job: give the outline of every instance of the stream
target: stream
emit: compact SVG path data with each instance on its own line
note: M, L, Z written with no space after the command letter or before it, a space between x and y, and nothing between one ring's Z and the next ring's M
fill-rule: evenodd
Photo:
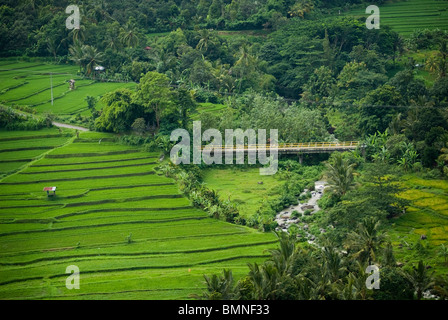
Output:
M275 220L278 224L277 231L281 231L288 232L289 227L294 224L298 225L299 229L303 230L305 233L309 243L314 243L315 236L308 232L308 224L301 225L301 220L300 218L305 216L305 211L310 210L310 215L311 215L320 210L317 202L323 195L324 190L327 184L325 181L316 181L314 187L314 191L311 191L311 198L304 201L298 200L298 204L289 207L284 209L277 214ZM299 213L299 217L293 217L292 214L295 210ZM305 189L300 195L301 196L305 195L309 190ZM321 232L325 232L325 230L321 230Z

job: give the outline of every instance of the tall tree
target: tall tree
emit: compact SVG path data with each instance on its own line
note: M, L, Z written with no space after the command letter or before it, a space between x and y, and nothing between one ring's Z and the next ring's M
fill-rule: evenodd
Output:
M432 274L430 274L428 270L424 264L422 260L420 260L416 268L415 266L405 274L407 278L411 283L415 290L417 296L417 300L421 300L425 291L431 288L434 284L434 280Z
M142 117L142 109L140 105L133 102L133 92L127 89L119 89L108 93L101 98L101 102L106 106L102 109L101 114L95 121L95 126L97 130L103 131L116 132L116 133L125 131L129 129L136 118Z
M86 45L84 46L83 47L83 52L86 65L86 74L89 75L94 71L95 66L103 62L104 54L98 51L95 47L87 45Z
M85 67L86 63L85 62L85 58L83 50L83 43L78 40L76 40L69 48L69 59L74 62L80 67L80 71L85 71Z
M377 257L382 245L385 241L385 235L380 230L380 221L373 217L365 217L359 225L358 230L350 233L346 240L345 247L348 248L355 258L359 259L360 263L366 263L370 265L378 261Z
M143 105L146 113L154 113L156 122L156 130L160 130L160 122L162 117L170 113L174 112L174 99L172 90L169 83L169 79L166 75L155 72L147 72L140 80L140 82L137 87L136 98L139 103Z
M196 49L200 50L201 52L206 53L209 48L210 45L215 43L215 41L214 39L211 31L207 29L203 29L199 31L199 35L200 39L196 46Z
M354 168L355 164L349 164L348 160L344 159L342 153L333 153L332 162L326 165L327 169L325 173L329 186L329 191L338 197L344 196L347 192L353 188L354 184Z

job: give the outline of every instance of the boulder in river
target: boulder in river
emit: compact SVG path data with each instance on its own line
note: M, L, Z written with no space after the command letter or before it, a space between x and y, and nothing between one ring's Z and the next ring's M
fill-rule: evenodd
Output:
M314 205L305 205L300 208L304 211L307 210L314 210Z

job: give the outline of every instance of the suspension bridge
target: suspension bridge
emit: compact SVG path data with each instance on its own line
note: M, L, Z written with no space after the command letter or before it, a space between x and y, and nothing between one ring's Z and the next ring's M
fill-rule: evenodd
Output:
M304 154L331 153L336 151L341 152L357 149L359 147L363 149L366 147L358 141L345 141L343 142L318 142L296 143L279 143L277 148L278 154L294 154L298 155L300 164L302 162ZM239 145L227 146L226 145L220 146L213 146L215 150L219 150L224 153L230 152L239 153L244 152L244 154L251 152L257 153L255 152L262 150L269 152L271 147L270 144L253 144L241 146ZM205 145L201 148L204 149Z

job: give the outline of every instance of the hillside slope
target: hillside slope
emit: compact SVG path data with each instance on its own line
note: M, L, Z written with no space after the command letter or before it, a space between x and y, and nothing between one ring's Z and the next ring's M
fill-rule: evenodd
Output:
M87 132L74 142L51 152L24 170L9 177L0 182L0 299L47 299L67 298L74 299L186 299L192 293L200 293L203 274L220 272L222 268L232 268L236 277L248 272L247 262L264 261L266 254L265 249L273 247L276 241L274 234L262 234L252 229L223 222L208 217L206 213L191 206L190 202L180 194L173 180L156 174L157 155L143 152L134 148L108 142L109 135ZM66 267L74 265L80 268L81 281L79 290L67 290L66 285ZM48 197L42 188L57 186L56 196Z

